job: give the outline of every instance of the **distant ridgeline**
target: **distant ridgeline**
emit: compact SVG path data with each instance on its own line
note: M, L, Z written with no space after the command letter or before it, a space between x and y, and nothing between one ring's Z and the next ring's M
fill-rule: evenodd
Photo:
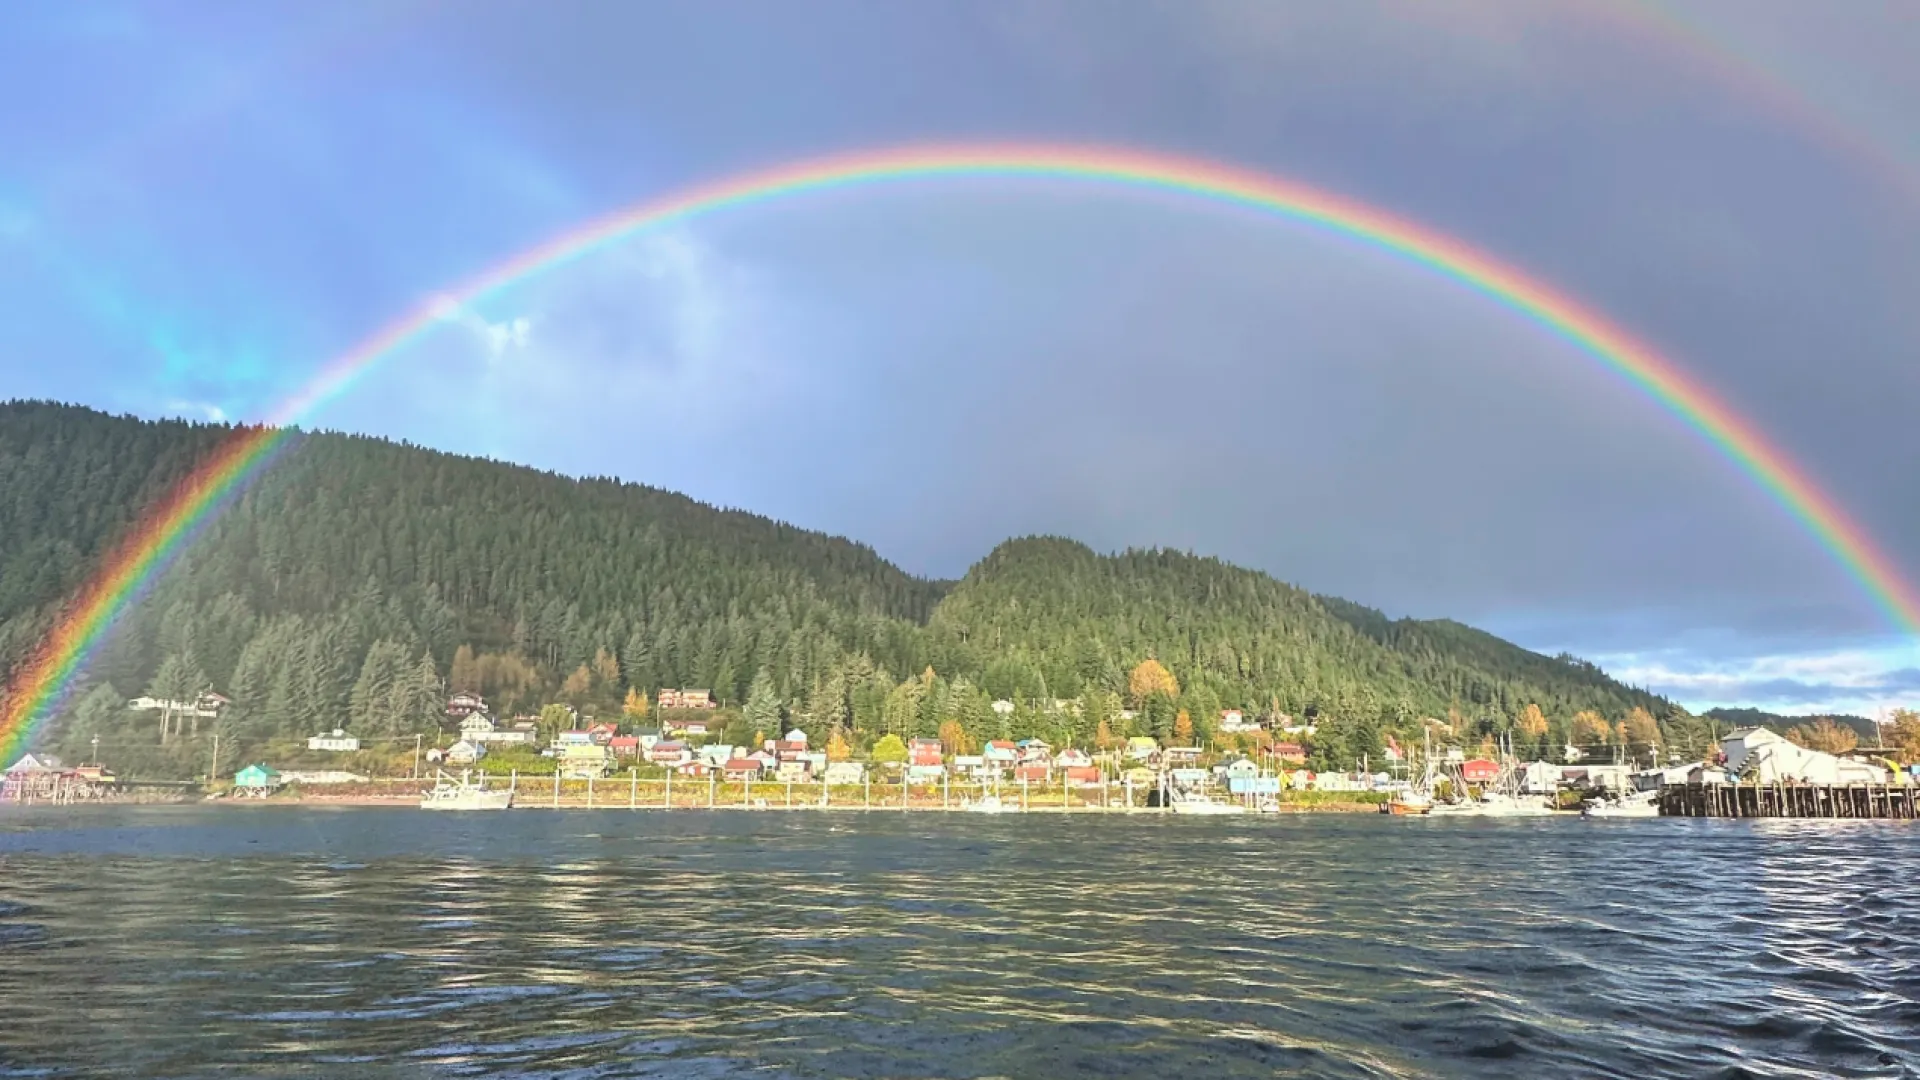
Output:
M1678 708L1570 657L1548 658L1455 622L1399 620L1212 559L1158 550L1102 556L1071 540L1037 538L1005 542L954 583L916 579L863 545L636 484L573 478L362 437L308 434L206 530L98 654L55 739L71 754L97 734L107 746L158 746L159 720L125 706L136 695L183 702L212 687L232 702L191 738L220 734L232 747L302 738L343 725L369 742L439 729L447 690L476 690L506 713L563 700L605 717L618 714L630 688L711 687L745 731L796 725L820 737L838 726L857 744L883 733L932 735L951 720L971 739L1034 735L1086 744L1102 732L1206 738L1224 708L1318 720L1314 758L1344 765L1361 753L1379 761L1387 734L1416 739L1422 716L1446 720L1471 741L1511 729L1524 750L1649 740L1700 742L1705 730ZM229 431L220 425L138 421L67 405L0 403L0 670L14 671L117 539ZM1152 657L1172 676L1144 687L1130 675ZM177 736L169 754L204 761Z
M1783 734L1811 726L1820 720L1829 720L1840 727L1850 730L1861 745L1876 745L1880 738L1876 723L1868 718L1846 714L1804 715L1782 715L1745 707L1720 707L1706 710L1700 715L1704 718L1718 721L1723 728L1767 727Z

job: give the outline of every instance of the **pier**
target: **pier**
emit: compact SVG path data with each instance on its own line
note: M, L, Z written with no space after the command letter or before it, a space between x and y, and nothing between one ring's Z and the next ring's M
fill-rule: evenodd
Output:
M1759 818L1890 819L1915 820L1917 788L1905 785L1863 784L1828 785L1778 782L1774 783L1697 783L1664 785L1659 792L1660 815L1678 817Z

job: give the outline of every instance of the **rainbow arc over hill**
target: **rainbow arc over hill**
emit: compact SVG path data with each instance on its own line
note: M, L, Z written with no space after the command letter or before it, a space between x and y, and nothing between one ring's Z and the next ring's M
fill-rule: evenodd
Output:
M164 573L203 525L273 461L297 422L350 388L360 376L437 329L451 312L644 232L732 209L813 194L930 179L1073 182L1188 198L1243 209L1347 238L1445 278L1548 330L1668 412L1766 492L1824 548L1904 634L1920 634L1920 599L1866 532L1760 431L1672 363L1608 319L1547 284L1444 234L1346 197L1221 163L1113 147L996 144L913 146L826 157L724 179L608 214L531 248L433 297L336 358L262 425L244 427L153 509L64 610L52 634L14 682L0 717L0 759L12 759L74 691L90 657L119 617Z

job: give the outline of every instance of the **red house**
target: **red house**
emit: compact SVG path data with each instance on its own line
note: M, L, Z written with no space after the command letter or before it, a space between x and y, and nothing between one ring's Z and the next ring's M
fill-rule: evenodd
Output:
M598 745L606 746L617 733L617 726L611 723L599 722L586 728L589 740Z
M1273 744L1270 752L1281 762L1291 764L1303 764L1306 760L1306 753L1303 746L1297 743L1286 742Z
M1463 780L1469 783L1483 783L1495 780L1499 774L1499 767L1495 762L1485 759L1472 759L1461 764L1461 775Z
M1096 765L1067 767L1064 771L1065 781L1071 785L1099 785L1102 780L1100 770Z
M772 741L773 751L778 761L782 763L802 760L808 749L808 741L805 732L795 729L788 732L785 738Z
M730 759L723 765L723 773L726 778L736 780L757 777L762 770L762 761L751 757Z
M639 739L634 736L613 736L607 744L611 752L618 756L637 756L641 751Z
M655 742L647 753L647 757L650 762L671 766L681 765L691 759L692 755L684 742L664 741Z
M942 747L938 739L918 738L912 740L909 746L909 764L913 766L926 766L937 767L943 765L943 756Z
M1016 782L1043 783L1048 782L1050 771L1049 766L1042 764L1029 764L1016 767L1014 773Z

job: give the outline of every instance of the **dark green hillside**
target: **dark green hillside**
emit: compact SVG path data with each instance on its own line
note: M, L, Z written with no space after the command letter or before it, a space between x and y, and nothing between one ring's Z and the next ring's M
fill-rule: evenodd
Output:
M1395 722L1457 710L1469 717L1514 715L1529 702L1553 716L1590 708L1615 717L1636 706L1664 715L1669 704L1611 680L1589 664L1542 656L1454 622L1395 621L1351 602L1318 596L1220 560L1156 549L1103 557L1073 541L1042 537L1003 543L959 582L937 610L930 628L937 652L955 670L985 670L990 691L1003 696L1015 690L1070 698L1093 686L1123 693L1125 670L1144 656L1156 656L1178 676L1194 716L1213 715L1216 705L1274 707L1295 716L1310 708L1349 713L1362 710Z
M212 524L102 651L64 729L67 746L95 733L113 745L159 745L158 720L123 708L134 694L179 697L209 686L235 699L217 727L239 747L344 725L369 738L405 738L439 724L438 702L448 688L477 689L504 710L527 711L560 699L603 715L618 711L629 688L712 687L752 731L791 723L866 739L883 732L930 734L951 719L973 736L1040 732L1080 740L1137 729L1167 733L1184 709L1202 738L1221 707L1320 715L1359 732L1344 746L1365 751L1381 733L1452 712L1468 734L1504 729L1529 703L1543 708L1561 738L1578 709L1617 720L1637 705L1665 718L1672 708L1577 661L1544 657L1456 623L1399 621L1211 559L1158 550L1102 556L1071 540L1027 539L1002 544L956 584L916 579L862 545L639 485L562 476L357 436L300 434L276 465ZM149 506L232 433L225 426L137 420L41 402L0 404L0 665L11 671L46 632L58 609ZM1172 672L1179 694L1141 696L1128 684L1129 671L1151 656ZM189 728L168 740L181 762L212 732ZM988 708L995 697L1017 703L1009 717ZM1084 699L1088 708L1056 709L1056 699Z

